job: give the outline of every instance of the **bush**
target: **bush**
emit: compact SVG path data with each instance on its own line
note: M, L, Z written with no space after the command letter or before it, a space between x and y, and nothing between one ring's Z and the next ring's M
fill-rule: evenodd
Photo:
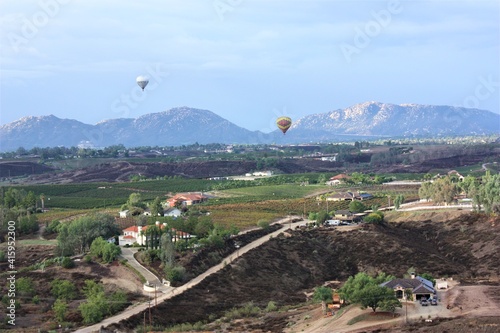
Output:
M264 220L259 220L257 224L258 227L262 229L266 230L270 227L270 223L268 221Z
M24 296L30 296L34 294L35 293L35 289L34 289L32 280L29 278L22 277L17 279L15 283L16 287L16 292Z
M272 312L277 310L278 308L274 301L269 301L269 302L265 310L267 312Z
M367 223L381 224L384 220L384 214L379 211L375 211L377 212L373 212L364 217L363 221Z
M165 267L165 271L167 280L171 282L181 282L184 280L185 274L185 268L181 266L175 266L171 267Z
M74 262L72 259L68 257L64 257L61 262L61 265L63 268L70 269L75 267L75 263Z
M51 289L52 295L58 299L62 299L68 301L69 301L76 298L77 294L77 289L73 283L67 280L63 280L57 279L51 282Z

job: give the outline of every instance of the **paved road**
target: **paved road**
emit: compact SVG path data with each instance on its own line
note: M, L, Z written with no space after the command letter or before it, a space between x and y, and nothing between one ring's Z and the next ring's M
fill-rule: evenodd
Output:
M182 286L176 288L170 287L165 287L155 301L159 303L169 299L183 292L199 283L208 276L220 270L226 266L226 264L231 262L237 258L243 255L250 250L263 244L285 230L291 227L294 228L305 221L302 221L290 223L290 218L286 218L279 221L284 226L273 233L268 234L241 248L227 257L223 259L221 263L211 268L204 273L191 280ZM106 319L95 325L79 329L74 332L83 333L88 333L99 332L99 328L108 326L112 324L117 323L139 313L146 310L149 306L149 302L144 302L142 303L135 304L126 309L121 313ZM136 260L128 260L131 265ZM130 253L125 254L130 256Z
M155 275L148 270L144 267L134 258L134 253L138 252L138 248L128 248L122 247L122 254L119 256L123 259L127 259L128 263L142 274L147 281L154 284L159 285L161 284L161 282L156 275Z

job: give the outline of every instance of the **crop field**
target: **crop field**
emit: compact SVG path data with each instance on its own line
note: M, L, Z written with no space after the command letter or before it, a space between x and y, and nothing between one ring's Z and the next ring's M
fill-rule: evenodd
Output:
M154 180L137 182L119 183L100 183L78 184L50 185L40 185L20 186L16 187L28 191L33 191L37 196L43 193L46 198L45 203L46 208L61 208L88 209L110 207L118 207L126 202L131 193L140 193L143 201L151 201L158 196L164 199L170 193L201 191L207 190L217 182L208 180L190 179L168 179L166 180Z
M256 198L265 200L270 199L281 199L300 198L312 195L315 193L328 191L332 187L321 185L300 186L295 184L289 184L287 185L272 185L260 186L246 187L234 189L220 191L221 196L225 198L229 197L232 198L242 198L251 200Z
M326 211L330 212L343 209L348 209L350 201L329 202L318 200L315 198L302 198L298 199L266 200L255 202L246 202L218 204L214 202L205 204L204 208L210 211L212 220L216 223L227 226L234 225L242 229L254 228L261 219L270 222L277 219L292 215L299 215L307 218L308 214L312 212ZM378 197L362 202L368 207L375 205L383 206L387 204L387 199L384 197Z
M315 199L318 195L343 191L365 191L372 194L376 197L363 202L368 209L375 204L381 207L388 205L389 198L401 194L405 196L406 201L418 198L417 187L413 186L401 187L392 187L381 185L361 185L339 188L313 184L304 186L297 184L247 186L238 188L214 190L221 185L225 186L232 183L225 181L215 181L196 179L173 179L121 183L101 183L19 186L25 190L34 192L38 197L42 192L45 197L45 207L49 211L38 215L39 221L43 223L55 220L67 220L89 212L94 209L105 210L116 216L119 209L128 199L131 193L140 193L143 201L150 202L157 196L164 200L169 196L179 192L205 192L211 197L208 201L200 205L201 209L210 211L213 222L227 226L234 225L242 229L254 228L261 219L270 222L276 219L292 215L308 216L310 212L328 211L330 212L341 209L348 209L349 201L331 202ZM233 184L237 186L246 186L244 182Z

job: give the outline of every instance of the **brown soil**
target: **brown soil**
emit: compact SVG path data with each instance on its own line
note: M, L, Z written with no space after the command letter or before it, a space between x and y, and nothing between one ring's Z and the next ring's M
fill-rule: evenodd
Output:
M164 326L186 322L207 321L210 316L220 317L229 309L242 306L250 302L264 309L270 300L276 302L279 306L300 304L307 301L307 296L313 289L327 281L337 280L342 281L348 277L362 271L372 273L381 271L401 277L411 266L418 272L428 272L437 277L453 277L465 284L498 284L500 273L500 255L498 251L500 244L500 218L493 219L479 214L462 214L452 220L434 223L429 219L389 224L380 226L370 225L344 232L333 229L317 229L310 231L288 231L294 236L288 237L284 234L271 240L228 265L220 272L208 277L199 284L182 294L159 305L153 309L153 321L155 325ZM267 315L257 320L242 320L232 324L224 324L225 331L282 332L290 321L291 314L280 313ZM143 315L139 314L110 329L130 330L141 324ZM461 300L458 296L452 305L456 309L459 304L479 304ZM494 297L487 300L498 306L499 300Z
M16 298L21 304L21 308L17 310L15 332L38 332L38 328L48 330L56 327L52 310L52 306L55 300L51 292L51 282L57 279L72 281L80 291L86 280L101 281L104 285L106 290L110 292L120 289L128 293L128 301L132 302L142 298L142 284L135 274L117 262L107 265L103 265L94 262L88 263L81 261L75 261L76 267L71 269L65 269L56 265L37 270L19 272L20 269L53 257L54 246L37 245L33 246L17 246L16 251L16 280L22 277L29 278L33 281L35 294L16 294ZM77 308L81 301L75 300L69 303L67 320L79 324L82 319ZM8 271L7 263L1 263L0 272ZM40 304L33 304L32 300L35 295L40 299ZM6 284L2 284L0 291L1 295L6 294L4 288ZM5 313L4 303L0 303L0 312ZM77 299L83 299L84 295L78 295Z
M1 177L8 177L9 172L18 175L29 175L30 177L22 181L26 183L50 184L63 183L102 182L128 181L130 176L140 174L151 179L157 176L179 176L189 178L200 178L242 175L257 169L256 161L209 161L191 162L187 161L174 163L170 162L129 162L111 158L108 162L72 171L60 172L42 165L30 162L20 162L14 165L5 163L0 165ZM469 154L453 156L448 158L423 160L409 165L394 165L372 166L366 168L371 158L371 154L365 154L345 156L345 163L324 161L312 158L288 159L280 159L272 170L276 173L290 174L297 173L334 173L360 171L378 173L425 173L437 168L444 169L450 169L466 165L476 164L488 159L498 158L500 150L484 153ZM361 170L359 167L359 163L366 163Z

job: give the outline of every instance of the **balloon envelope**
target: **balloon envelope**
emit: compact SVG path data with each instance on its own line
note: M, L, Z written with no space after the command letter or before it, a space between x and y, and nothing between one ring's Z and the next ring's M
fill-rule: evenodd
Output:
M290 127L292 123L292 122L291 118L287 117L279 117L276 122L277 125L280 130L285 134L286 132Z
M138 76L136 80L137 84L142 88L143 91L145 87L146 87L149 82L149 79L145 76Z

